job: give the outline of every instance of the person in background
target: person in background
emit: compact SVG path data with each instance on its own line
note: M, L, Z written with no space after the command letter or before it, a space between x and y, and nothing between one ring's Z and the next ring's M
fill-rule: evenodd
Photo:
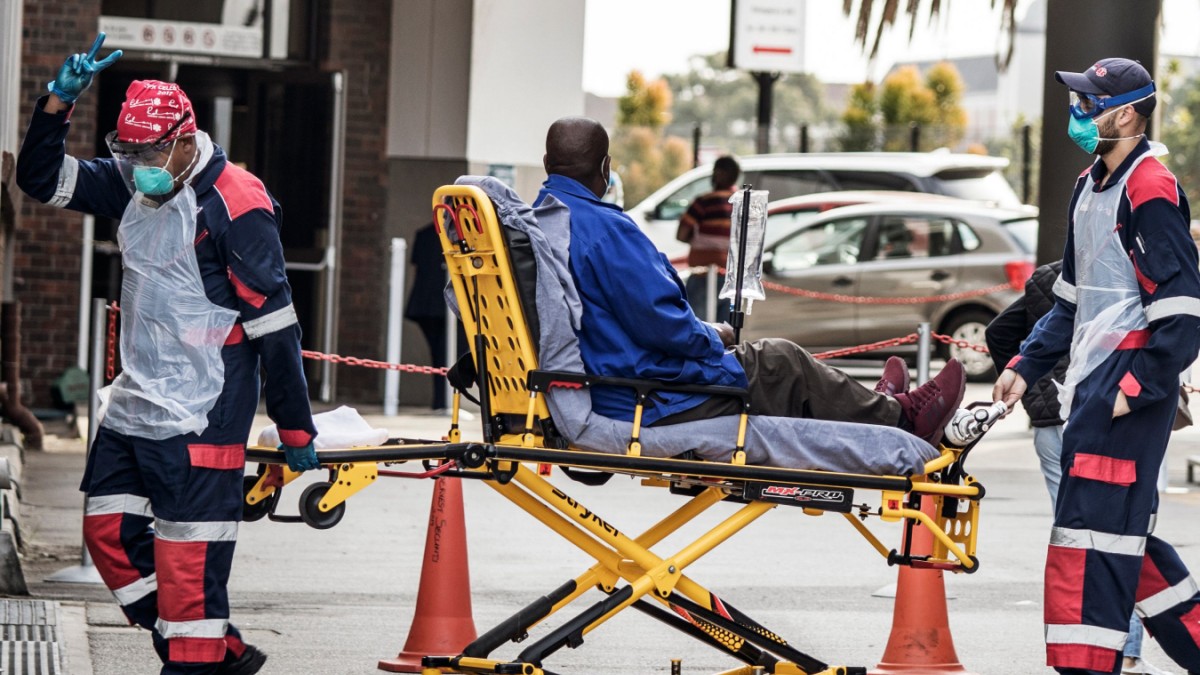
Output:
M227 588L242 510L245 447L260 398L260 368L266 372L266 411L278 427L288 465L296 472L320 467L312 440L316 437L300 350L301 333L284 268L280 207L258 178L228 161L226 153L198 127L190 100L176 83L139 79L128 86L115 129L105 138L113 158L86 160L65 154L73 106L99 72L119 59L120 50L96 61L105 36L101 32L88 52L69 56L35 106L18 160L17 185L44 204L118 219L123 272L121 297L121 372L108 389L108 404L88 457L81 488L86 494L84 540L101 576L131 623L150 631L165 675L249 675L260 670L267 656L244 641L231 622Z
M415 270L414 281L405 307L404 316L418 325L430 350L432 366L448 366L446 322L447 304L443 293L448 281L448 275L440 240L433 223L431 222L417 230L409 259ZM445 376L431 376L433 391L432 410L443 410L447 408ZM457 348L461 354L470 348L460 322L456 322L458 327Z
M623 183L616 170L610 172L607 189L601 199L605 203L612 204L623 210L624 208L624 196Z
M731 156L726 155L718 158L714 163L711 179L713 190L698 197L691 203L680 221L677 231L677 240L691 244L686 264L693 269L686 283L686 291L689 304L698 316L706 319L708 272L694 269L713 265L724 267L727 263L731 229L732 207L729 200L733 193L741 172L738 162ZM730 302L717 300L715 322L726 322L730 316ZM718 293L724 284L724 275L718 273L716 288Z

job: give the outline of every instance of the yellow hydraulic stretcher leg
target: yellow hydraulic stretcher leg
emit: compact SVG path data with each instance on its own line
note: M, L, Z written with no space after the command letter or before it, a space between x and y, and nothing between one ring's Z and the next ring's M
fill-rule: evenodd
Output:
M250 505L256 505L269 497L277 490L300 477L301 473L293 471L285 465L273 464L268 466L265 472L259 478L255 485L246 493L245 502Z

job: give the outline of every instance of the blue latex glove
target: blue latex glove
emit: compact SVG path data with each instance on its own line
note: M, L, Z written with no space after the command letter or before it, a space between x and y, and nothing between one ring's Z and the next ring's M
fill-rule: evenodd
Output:
M317 457L313 443L310 441L306 446L298 447L282 444L278 447L283 450L289 468L294 471L301 472L320 468L320 464Z
M94 74L110 66L120 58L123 53L120 49L113 52L101 61L96 61L95 58L105 39L105 33L100 32L88 53L75 54L68 57L60 69L55 79L48 84L48 90L64 102L71 105L91 84Z

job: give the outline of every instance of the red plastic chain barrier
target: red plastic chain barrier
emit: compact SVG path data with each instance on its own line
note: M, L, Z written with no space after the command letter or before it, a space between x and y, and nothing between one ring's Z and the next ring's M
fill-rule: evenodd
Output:
M436 367L393 363L349 356L342 356L334 354L326 354L316 351L302 350L301 354L305 358L347 365L414 373L433 375L445 375L449 370L445 367Z
M116 302L112 302L108 307L108 315L106 347L106 369L105 374L107 383L115 380L115 356L117 337L116 329L117 323L117 316L120 309Z
M868 352L885 348L918 342L919 337L916 332L905 336L853 347L813 354L814 359L827 359ZM969 349L987 354L989 350L984 346L973 344L961 339L956 339L949 336L937 333L932 333L932 337L943 343L965 349Z
M777 292L820 300L850 304L877 305L910 305L949 301L988 295L1005 290L1012 290L1012 286L1007 283L974 290L933 296L894 298L834 294L795 288L768 281L762 281L763 287ZM707 268L691 268L694 272L708 269ZM718 268L719 273L725 274L725 268Z
M824 352L811 355L817 359L827 359L856 354L864 353L880 349L918 342L918 333L913 333L906 336L858 346Z

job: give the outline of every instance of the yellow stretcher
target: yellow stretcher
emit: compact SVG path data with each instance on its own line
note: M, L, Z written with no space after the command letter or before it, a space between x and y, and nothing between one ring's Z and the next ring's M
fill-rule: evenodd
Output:
M777 505L801 506L807 514L840 513L889 564L971 573L979 567L975 556L982 486L962 468L969 448L940 447L940 456L927 464L922 475L896 476L863 475L745 465L743 448L747 417L743 413L731 463L641 456L639 404L626 454L583 452L540 430L551 427L545 395L550 384L590 382L601 378L540 371L500 223L487 196L475 186L444 186L435 193L433 203L446 259L480 379L482 439L464 442L458 427L460 395L455 392L448 441L394 439L379 447L318 451L318 459L330 469L330 481L307 487L301 499L301 519L315 527L330 527L340 519L347 498L377 480L380 464L423 463L421 477L437 474L480 480L595 559L595 564L478 637L458 655L428 655L422 664L426 675L440 672L548 674L542 665L558 648L580 646L587 634L630 606L722 651L744 664L726 673L748 675L755 665L777 674L846 675L866 672L865 668L831 665L804 653L719 598L685 573L689 566ZM540 475L535 465L554 465L568 469L640 476L643 485L665 488L690 498L640 535L622 530ZM246 510L249 520L273 514L282 487L297 476L283 464L282 453L272 448L249 447L246 460L260 463L259 475L246 477ZM507 642L524 640L532 628L594 587L607 596L532 643L512 661L491 660L488 655ZM656 552L654 546L722 500L743 506L678 551ZM903 524L900 550L884 545L863 523L871 517ZM908 547L915 526L927 527L933 536L933 552L920 556ZM855 498L858 494L878 495L878 501ZM936 507L922 510L922 499Z

